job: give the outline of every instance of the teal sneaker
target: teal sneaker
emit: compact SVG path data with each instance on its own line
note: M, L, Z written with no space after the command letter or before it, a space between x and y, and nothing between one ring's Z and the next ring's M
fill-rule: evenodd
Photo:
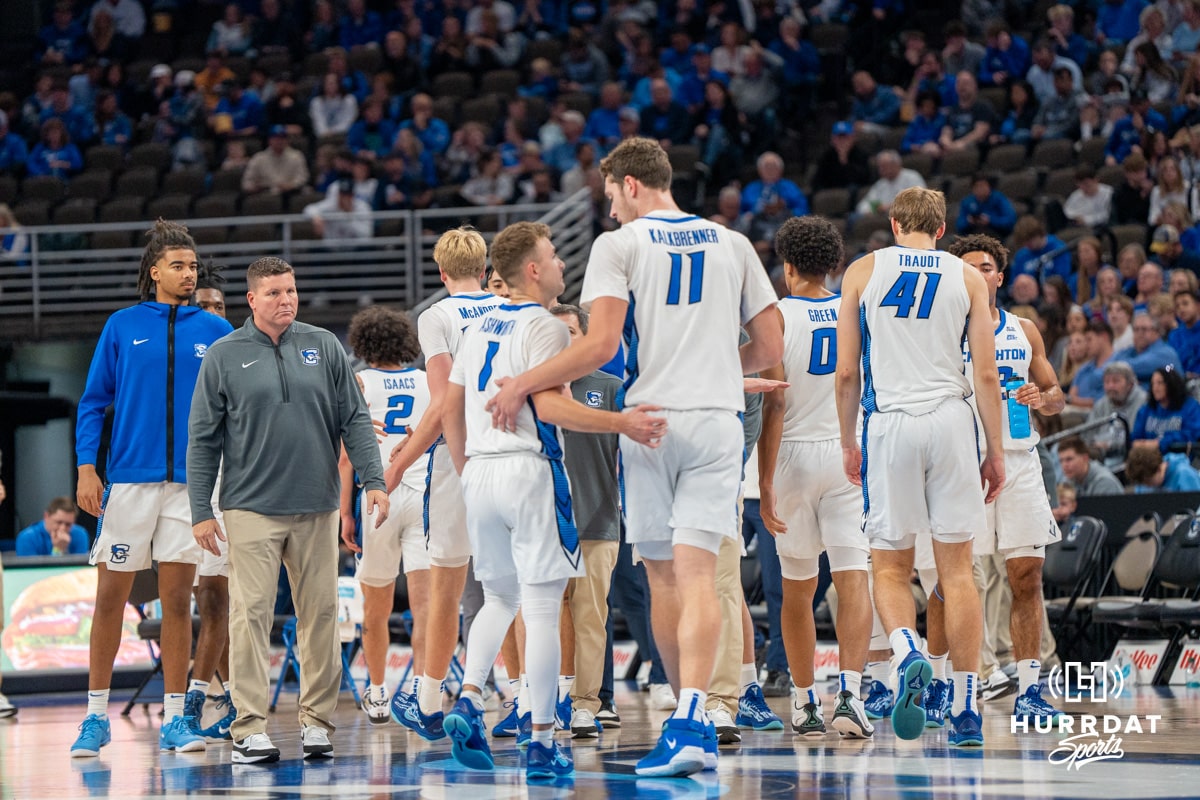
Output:
M111 742L111 728L107 715L91 714L86 717L79 727L80 733L70 750L70 756L74 758L99 756L99 749Z
M160 730L160 750L179 752L194 752L206 750L206 743L203 737L198 734L198 726L194 717L182 716L177 716L168 722L164 723Z

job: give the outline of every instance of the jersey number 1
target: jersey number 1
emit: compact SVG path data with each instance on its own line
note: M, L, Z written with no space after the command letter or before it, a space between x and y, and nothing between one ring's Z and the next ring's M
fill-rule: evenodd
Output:
M920 273L911 271L902 271L881 302L880 307L896 307L896 317L909 318L913 305L918 304L916 319L929 319L933 303L941 277L939 273ZM920 278L922 274L926 277L923 290L918 289Z
M487 346L484 363L478 378L477 389L480 392L484 392L487 384L493 373L492 362L499 349L499 341L488 341Z
M700 302L702 294L705 252L701 251L687 254L690 264L688 296L688 304L694 304ZM671 271L666 304L671 305L678 305L680 301L684 254L678 253L671 253Z

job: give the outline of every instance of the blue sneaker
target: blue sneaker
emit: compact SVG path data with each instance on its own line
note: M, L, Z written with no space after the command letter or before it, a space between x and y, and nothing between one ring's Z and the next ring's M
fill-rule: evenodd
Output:
M574 766L570 755L555 742L548 747L538 742L531 742L528 750L526 768L526 777L528 781L543 780L553 780L569 777L574 774Z
M79 727L80 733L70 750L70 756L74 758L99 756L99 749L111 742L111 730L108 716L99 714L91 714L86 717Z
M517 739L516 743L519 748L523 749L527 747L531 741L532 737L532 729L531 712L526 712L520 716L518 720Z
M705 726L703 742L704 754L704 764L703 771L716 771L718 767L719 745L720 741L716 731L715 723L709 721Z
M868 695L863 704L868 718L872 720L879 720L889 716L894 706L894 695L891 689L881 681L873 680L868 687Z
M702 771L706 766L706 750L714 750L711 760L715 761L716 735L711 725L694 721L689 718L672 717L666 720L655 748L646 756L637 762L635 770L638 775L660 777L682 777Z
M511 709L505 718L496 724L491 731L493 738L513 738L518 736L519 728L519 723L516 706L516 700L504 703L504 707Z
M922 704L925 710L926 719L925 728L939 728L944 727L946 714L950 711L952 703L952 685L948 682L936 678L931 680L925 690Z
M460 697L449 714L445 718L443 727L452 740L451 754L454 758L468 768L480 770L494 770L494 762L486 738L482 712L469 699Z
M573 703L569 694L557 702L555 708L555 716L554 723L556 731L570 730L573 711Z
M901 663L899 670L899 693L891 713L892 728L899 739L914 740L918 738L925 727L926 715L921 703L925 688L932 678L932 666L921 652L913 650L909 653Z
M984 740L982 729L982 719L979 713L969 710L964 710L960 715L950 715L951 730L948 735L948 744L952 746L983 746Z
M233 739L229 729L237 716L237 711L229 694L227 693L216 700L216 707L226 709L225 713L220 720L200 731L200 735L208 739L227 741Z
M782 721L769 707L766 702L760 686L753 683L738 700L738 711L735 721L738 727L759 731L784 730L784 725Z
M198 726L194 717L182 716L176 716L171 720L163 724L160 730L160 751L189 752L203 751L207 748L204 738L197 731Z
M392 714L395 721L415 732L423 738L429 741L435 741L445 738L444 721L443 712L439 711L429 715L424 714L420 709L419 703L414 700L410 702L402 710L402 716L397 718L396 698L393 698L392 707Z
M191 690L186 693L184 701L184 717L194 719L196 723L196 734L200 735L199 724L202 717L206 696L204 692L200 690Z
M1042 696L1043 687L1039 684L1034 684L1027 689L1025 693L1018 695L1015 700L1013 716L1018 721L1025 720L1035 723L1039 721L1047 721L1055 725L1059 719L1067 717L1065 713L1053 707Z

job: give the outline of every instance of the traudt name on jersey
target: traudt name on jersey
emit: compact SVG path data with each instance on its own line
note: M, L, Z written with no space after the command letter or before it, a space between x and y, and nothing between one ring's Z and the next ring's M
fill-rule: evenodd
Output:
M902 267L925 268L933 268L935 269L940 267L940 259L938 255L934 253L921 253L897 252L898 265Z

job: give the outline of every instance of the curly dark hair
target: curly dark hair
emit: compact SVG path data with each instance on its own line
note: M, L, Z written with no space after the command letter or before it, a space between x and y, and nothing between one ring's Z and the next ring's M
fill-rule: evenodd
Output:
M420 349L415 326L407 314L384 306L374 305L355 314L350 323L348 339L354 354L372 366L409 364L419 356Z
M198 272L197 280L195 290L208 289L216 290L224 293L224 287L226 280L223 274L225 266L216 264L211 257L208 261L202 264Z
M947 252L960 258L964 255L971 252L984 252L991 256L996 263L998 271L1004 272L1008 264L1009 251L1000 241L993 237L982 234L974 234L956 237L955 241L947 248Z
M146 232L147 241L140 264L137 289L141 301L153 300L156 295L156 283L150 275L151 269L167 250L175 249L196 250L196 246L186 226L159 218L151 229Z
M844 259L844 246L842 237L835 225L824 217L811 215L802 217L793 217L785 221L776 234L775 249L778 256L785 264L790 264L802 275L823 276L841 267Z
M1158 375L1164 382L1167 391L1166 404L1161 404L1151 394L1147 399L1148 405L1166 410L1180 410L1190 395L1186 387L1183 377L1171 366L1154 369L1153 374Z

